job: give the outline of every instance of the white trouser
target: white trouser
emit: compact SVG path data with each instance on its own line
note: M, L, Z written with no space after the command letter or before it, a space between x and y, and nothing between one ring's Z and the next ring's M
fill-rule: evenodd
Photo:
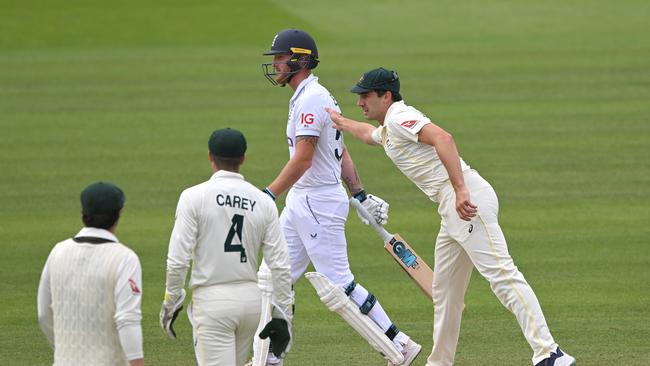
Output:
M349 209L347 194L341 184L316 188L302 189L292 188L287 195L286 205L281 214L280 221L290 254L292 278L294 284L305 271L311 260L317 272L321 273L328 277L335 285L344 286L351 282L354 278L349 266L346 241L344 229Z
M427 362L427 366L449 366L453 364L459 335L465 293L467 289L473 267L489 282L492 290L503 305L514 314L527 340L534 352L533 365L548 357L558 347L551 335L538 301L532 289L514 263L509 253L504 235L498 223L498 200L493 188L475 170L469 170L464 173L465 183L470 192L471 201L478 206L478 215L470 221L460 219L455 209L455 194L451 185L445 186L438 195L440 203L438 210L442 218L440 231L436 241L433 288L434 317L433 348Z
M195 355L199 366L214 365L229 365L242 366L247 360L260 317L261 301L260 291L256 282L244 282L235 284L225 284L196 288L193 292L192 302L188 310L188 315L193 328Z

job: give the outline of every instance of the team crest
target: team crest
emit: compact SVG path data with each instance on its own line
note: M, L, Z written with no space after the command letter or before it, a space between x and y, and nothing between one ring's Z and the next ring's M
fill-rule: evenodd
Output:
M132 292L134 295L142 293L141 292L141 291L138 287L136 283L133 279L129 278L128 281L131 288Z
M401 123L401 126L408 128L411 128L417 124L417 120L408 120L410 121L405 121Z

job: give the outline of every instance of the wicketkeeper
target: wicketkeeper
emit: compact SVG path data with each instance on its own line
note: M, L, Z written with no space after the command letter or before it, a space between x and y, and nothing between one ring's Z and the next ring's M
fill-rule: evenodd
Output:
M241 133L233 129L219 129L212 134L208 143L209 151L208 155L213 174L209 180L183 191L178 202L175 224L170 238L165 296L160 315L161 326L171 340L177 338L172 324L182 308L186 293L184 289L187 271L193 260L192 271L189 287L192 291L192 300L189 304L188 316L193 327L195 355L199 365L243 365L246 361L260 317L261 297L257 282L258 256L260 249L273 277L272 283L274 303L271 319L261 332L260 337L270 337L275 357L282 357L289 349L292 314L290 296L291 280L287 245L281 234L276 206L268 196L246 181L238 171L245 160L246 140Z

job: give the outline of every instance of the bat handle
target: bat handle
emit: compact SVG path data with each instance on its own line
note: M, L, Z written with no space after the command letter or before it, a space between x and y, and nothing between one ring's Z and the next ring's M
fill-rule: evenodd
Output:
M393 234L391 234L380 225L376 221L368 211L363 206L360 201L354 198L350 198L350 203L364 219L366 219L372 227L377 233L385 242L389 242L393 238Z

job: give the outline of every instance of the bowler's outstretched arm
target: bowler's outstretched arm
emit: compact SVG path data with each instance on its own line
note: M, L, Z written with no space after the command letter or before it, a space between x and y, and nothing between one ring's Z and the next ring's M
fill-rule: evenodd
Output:
M368 123L361 122L346 118L336 111L329 108L325 108L329 114L337 129L341 131L350 133L356 138L369 145L379 145L372 137L372 133L377 128Z

